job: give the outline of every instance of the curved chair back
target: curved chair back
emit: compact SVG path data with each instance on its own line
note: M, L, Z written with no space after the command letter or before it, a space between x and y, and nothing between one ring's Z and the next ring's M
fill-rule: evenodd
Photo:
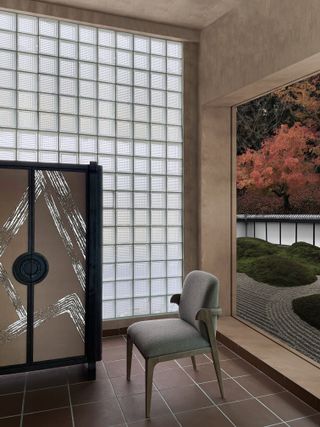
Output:
M219 280L213 275L203 271L196 270L189 273L186 277L184 283L180 300L179 309L180 318L197 328L205 339L208 339L206 328L203 322L196 320L196 315L201 308L217 308L219 305Z

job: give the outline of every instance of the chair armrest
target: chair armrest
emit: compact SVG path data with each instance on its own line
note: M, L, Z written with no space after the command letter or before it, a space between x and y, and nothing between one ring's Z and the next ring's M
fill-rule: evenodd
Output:
M217 308L202 308L197 312L196 316L196 320L200 320L206 322L210 320L213 316L220 316L222 313L222 309L219 307L215 307Z
M179 307L180 302L181 294L176 294L172 295L172 296L170 300L170 303L174 303L178 305Z

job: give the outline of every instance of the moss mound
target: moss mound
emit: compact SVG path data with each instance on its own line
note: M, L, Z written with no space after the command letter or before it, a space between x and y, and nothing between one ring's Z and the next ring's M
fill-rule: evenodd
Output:
M237 239L237 250L238 258L258 257L261 256L270 255L274 254L278 252L277 246L263 240L255 238L244 237Z
M312 268L310 268L306 265L296 260L280 255L274 254L276 255L269 255L258 258L254 261L249 262L245 267L245 271L244 272L257 281L267 283L276 286L289 286L287 287L306 285L314 282L317 278Z
M301 319L317 329L320 329L320 294L314 294L306 296L297 298L292 301L292 306L294 311Z
M320 261L320 248L304 242L299 242L295 243L287 249L288 254L305 260L310 262L319 263Z

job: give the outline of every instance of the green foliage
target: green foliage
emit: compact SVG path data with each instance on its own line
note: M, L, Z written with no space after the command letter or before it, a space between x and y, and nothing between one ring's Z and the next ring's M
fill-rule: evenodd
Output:
M316 262L315 258L311 259L311 249L309 244L306 248L304 244L295 244L290 247L286 247L269 243L260 239L250 238L237 238L237 244L238 258L237 271L245 273L250 277L260 282L266 283L275 286L300 286L312 283L317 279L316 274L320 274L320 264ZM315 252L320 252L320 249L315 248Z
M306 296L297 298L292 301L292 306L294 311L301 319L317 329L320 329L320 294L314 294Z

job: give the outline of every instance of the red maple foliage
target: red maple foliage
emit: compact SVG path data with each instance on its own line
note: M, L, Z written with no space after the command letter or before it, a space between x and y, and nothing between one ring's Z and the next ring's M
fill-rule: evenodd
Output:
M256 150L248 149L244 154L237 156L237 188L243 195L249 188L275 195L282 199L284 211L291 211L290 197L303 191L306 194L308 190L320 184L320 174L317 173L320 163L320 144L318 140L318 136L316 132L298 123L289 128L287 125L282 125L274 136L264 141L260 150Z

